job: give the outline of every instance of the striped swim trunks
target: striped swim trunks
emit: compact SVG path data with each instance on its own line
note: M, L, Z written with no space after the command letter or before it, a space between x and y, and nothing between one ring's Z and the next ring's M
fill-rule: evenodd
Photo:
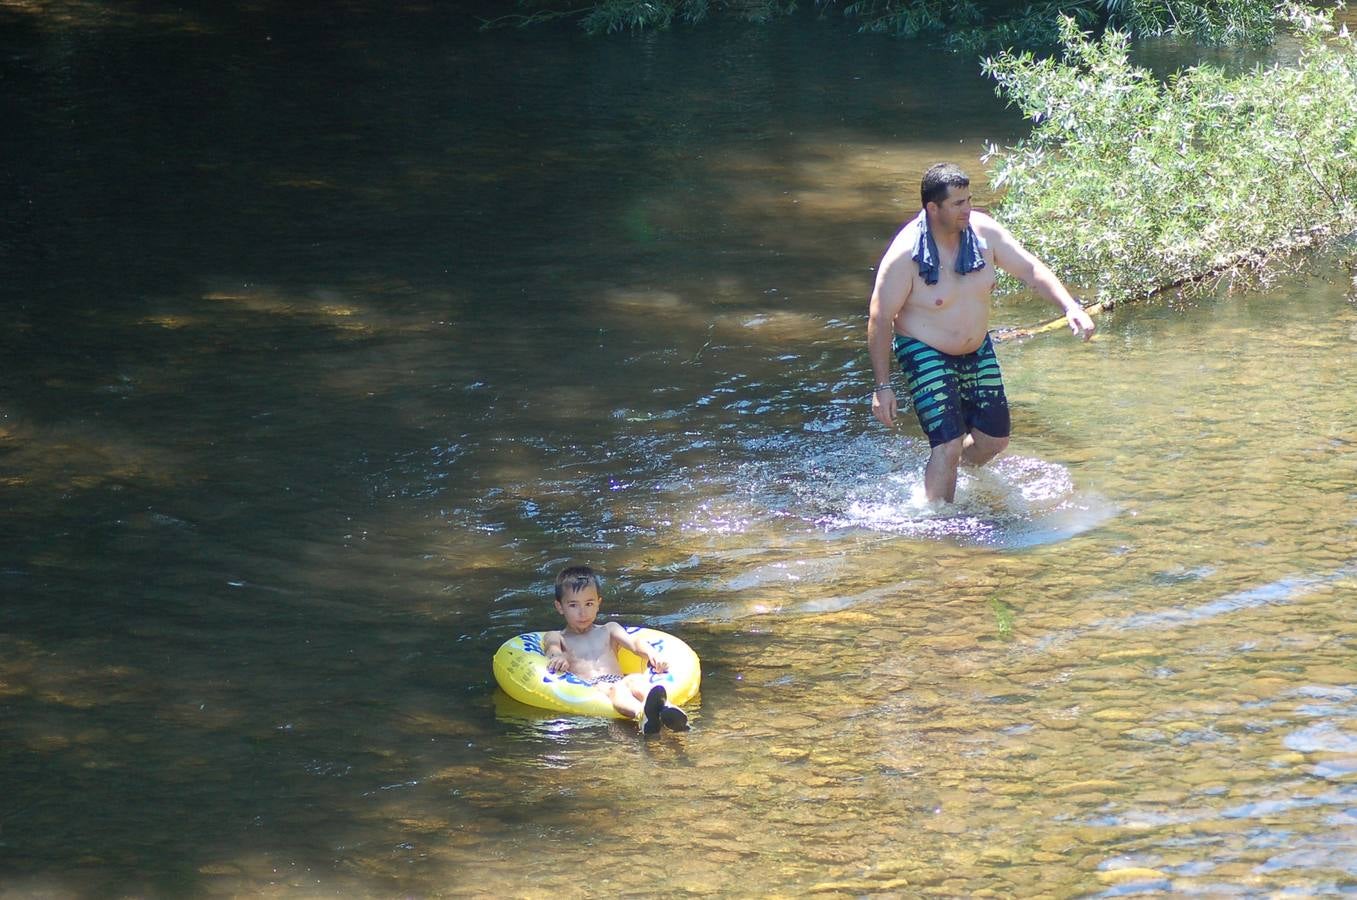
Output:
M896 334L893 348L908 382L916 413L932 448L966 435L973 428L993 437L1007 437L1010 433L1010 414L998 363L988 333L979 349L960 356L944 353L917 339Z

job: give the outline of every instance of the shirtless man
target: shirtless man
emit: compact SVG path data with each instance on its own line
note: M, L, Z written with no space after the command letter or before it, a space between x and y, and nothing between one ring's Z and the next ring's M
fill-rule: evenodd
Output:
M927 170L921 184L922 211L898 233L881 261L869 307L868 347L875 378L871 409L878 420L889 427L897 415L897 398L889 382L891 354L898 358L912 394L916 412L932 447L923 482L928 501L954 501L959 463L982 466L1006 448L1010 431L1009 410L988 329L991 296L996 282L995 265L1018 278L1044 298L1062 309L1073 334L1087 341L1096 330L1093 321L1046 265L1024 249L1005 228L983 212L972 212L969 178L954 164L940 163Z

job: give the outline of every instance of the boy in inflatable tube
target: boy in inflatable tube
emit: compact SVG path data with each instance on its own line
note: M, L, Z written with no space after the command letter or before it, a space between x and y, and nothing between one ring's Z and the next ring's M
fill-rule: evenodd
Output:
M670 704L664 685L649 686L645 674L623 675L616 655L617 647L624 647L642 659L656 672L667 672L668 664L654 653L648 642L628 633L616 622L594 623L602 605L598 577L590 567L581 565L564 568L555 579L555 607L565 620L565 629L546 633L543 648L548 660L548 671L554 673L568 672L587 682L606 695L620 715L639 721L643 735L654 735L663 726L682 732L688 730L688 718L682 710Z

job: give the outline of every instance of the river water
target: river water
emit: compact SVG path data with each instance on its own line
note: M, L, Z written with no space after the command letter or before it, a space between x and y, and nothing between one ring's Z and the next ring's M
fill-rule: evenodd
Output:
M969 165L983 201L982 142L1013 142L1024 129L967 59L808 21L592 40L566 29L478 34L443 6L344 3L313 10L12 2L0 11L6 105L0 404L0 894L7 896L1171 896L1321 896L1357 887L1357 488L1357 297L1342 259L1305 259L1273 284L1115 310L1087 346L1060 332L999 344L1016 426L1011 450L989 470L963 474L956 506L932 511L918 501L926 445L911 415L893 432L871 420L863 319L875 261L916 197L918 171L939 157ZM501 641L552 624L551 577L572 561L601 569L608 615L680 634L704 660L692 732L642 741L630 724L539 714L497 693L488 662ZM1049 309L1019 292L997 302L996 325L1036 324Z

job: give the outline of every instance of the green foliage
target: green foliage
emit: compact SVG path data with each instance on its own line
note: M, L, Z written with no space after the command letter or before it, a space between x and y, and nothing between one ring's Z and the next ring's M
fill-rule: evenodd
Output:
M1062 13L1068 15L1090 28L1102 21L1101 0L1045 0L1016 10L1010 6L999 9L982 6L970 0L943 3L938 0L855 0L843 6L843 14L859 22L860 30L906 38L937 36L945 46L958 51L978 51L985 48L1050 46L1058 41L1057 20ZM821 6L834 6L834 0L822 0Z
M1037 0L1020 7L1007 0L813 0L820 11L839 9L863 31L909 38L935 36L954 50L977 50L985 48L1053 46L1058 40L1058 16L1070 16L1086 27L1115 26L1137 35L1177 33L1210 42L1270 40L1275 21L1273 0ZM533 24L555 19L574 18L591 34L668 28L676 21L692 24L716 14L748 21L765 21L797 10L797 0L584 0L520 0L519 7L527 11L486 22L486 27Z
M844 14L858 21L863 31L888 33L905 38L937 33L954 50L976 50L985 48L1044 47L1059 43L1059 17L1068 16L1085 28L1106 27L1123 30L1136 37L1178 33L1204 43L1254 43L1271 41L1277 22L1277 8L1271 0L1039 0L1017 8L1014 4L1000 2L978 3L974 0L851 0L843 6ZM837 5L837 0L818 0L822 8Z
M558 19L577 18L585 30L591 34L666 29L676 20L689 24L699 23L715 12L750 21L759 22L792 12L796 6L795 0L594 0L583 5L556 2L552 0L520 0L519 6L529 12L501 17L484 23L483 29L508 25L523 26Z
M1081 33L1071 18L1062 19L1063 59L1036 59L1029 53L1003 53L982 63L1003 94L1036 123L1029 137L1010 149L988 148L992 184L1006 190L998 214L1021 240L1069 281L1115 303L1243 265L1262 252L1308 241L1319 234L1357 227L1357 47L1346 32L1335 35L1326 18L1295 8L1290 13L1305 49L1295 66L1265 68L1234 78L1207 66L1182 71L1164 83L1127 61L1127 35L1113 32L1096 41Z
M1277 23L1276 7L1270 3L1260 3L1252 0L1131 0L1106 0L1109 26L1129 31L1134 37L1173 34L1185 35L1203 43L1254 43L1270 40Z
M937 33L956 28L975 28L981 23L981 10L972 0L958 0L954 3L943 0L856 0L844 6L844 14L859 21L862 31L890 34L901 37L911 38L932 32ZM822 5L832 5L832 0Z

